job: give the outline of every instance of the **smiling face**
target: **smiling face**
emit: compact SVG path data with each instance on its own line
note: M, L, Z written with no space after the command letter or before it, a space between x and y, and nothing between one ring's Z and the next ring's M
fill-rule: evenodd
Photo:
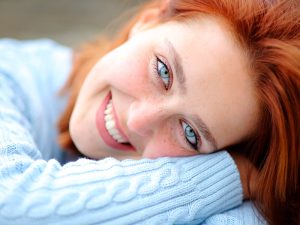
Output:
M81 153L89 157L97 159L110 156L121 159L126 158L154 158L164 156L185 156L203 153L209 153L240 142L255 132L258 116L258 105L252 80L251 80L247 58L243 51L238 45L224 24L215 19L206 17L188 23L176 22L169 22L133 34L129 40L100 59L88 75L80 91L70 122L70 130L71 136L76 146Z

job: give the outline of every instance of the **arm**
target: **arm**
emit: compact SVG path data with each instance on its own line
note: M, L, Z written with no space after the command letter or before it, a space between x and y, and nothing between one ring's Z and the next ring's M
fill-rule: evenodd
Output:
M1 172L0 221L1 225L10 224L126 224L133 224L143 221L147 224L173 224L173 222L186 223L193 221L202 221L205 217L235 206L241 202L241 191L239 186L238 175L228 154L224 152L215 155L194 157L178 159L164 158L157 160L146 160L135 161L131 160L119 161L112 159L107 159L99 161L94 161L83 159L62 166L55 160L46 161L39 159L39 154L32 143L18 137L12 139L18 138L19 142L11 142L1 146Z
M244 224L251 225L266 225L267 223L265 220L256 209L253 203L249 201L244 201L242 205L239 206L224 212L215 214L205 220L201 225L240 225ZM257 173L257 170L251 162L239 153L230 150L230 154L233 158L238 168L243 188L244 200L253 199L255 195L255 189Z
M211 155L182 158L162 158L155 160L144 159L139 161L129 160L119 161L111 158L98 161L83 159L62 166L59 162L53 159L47 161L42 159L42 154L32 135L35 131L31 125L32 119L27 116L30 105L21 93L25 94L7 70L2 68L0 72L0 209L0 225L23 224L128 224L140 223L149 224L167 224L195 222L199 223L209 216L234 207L240 204L242 200L242 191L238 171L229 153L223 152Z
M266 225L267 223L255 208L253 204L251 202L247 201L240 206L222 213L213 215L204 221L202 225L240 225L244 224L251 225Z

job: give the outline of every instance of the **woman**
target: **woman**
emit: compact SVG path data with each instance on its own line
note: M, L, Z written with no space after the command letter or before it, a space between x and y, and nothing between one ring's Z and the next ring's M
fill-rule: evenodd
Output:
M0 100L0 204L0 225L13 224L70 224L74 225L97 224L183 224L204 222L209 216L211 220L205 223L223 223L224 215L219 213L235 207L241 206L225 213L229 219L234 213L236 222L247 220L254 224L259 220L249 203L241 205L243 198L247 198L247 189L242 190L241 180L244 186L248 184L248 180L246 176L248 168L236 158L236 162L239 167L238 171L234 162L228 153L224 151L215 154L180 158L166 158L120 161L110 158L97 161L83 158L63 165L71 157L63 153L55 140L57 138L56 123L57 117L65 106L65 100L56 95L68 74L72 63L72 51L49 40L24 41L6 40L0 40L0 87L1 91Z
M74 142L80 152L93 158L97 158L109 155L121 158L130 156L135 157L184 156L200 153L208 153L242 143L237 151L251 160L258 170L256 190L253 195L255 203L271 224L292 224L299 220L291 216L294 209L295 216L299 206L299 154L300 44L300 10L298 1L190 1L154 1L141 10L140 14L125 28L118 39L111 45L113 50L98 61L89 74L79 94L70 122L70 132ZM74 96L78 95L78 88L73 88L91 67L81 72L82 64L93 64L100 56L92 52L104 47L96 43L82 49L75 65L69 86ZM63 123L70 118L66 114L61 121L62 133L68 129ZM65 147L70 147L71 139L63 137L62 141ZM102 112L111 105L115 113ZM74 99L69 102L68 114L74 104ZM81 133L89 130L91 135L82 136ZM130 151L114 151L116 148ZM95 113L97 117L95 126L94 117ZM103 119L107 113L108 119Z
M299 7L291 2L260 2L224 1L155 1L146 6L124 30L120 37L108 49L104 45L96 43L88 46L75 56L75 62L67 87L70 101L60 121L60 139L63 147L78 150L84 155L94 159L110 156L117 158L156 158L162 156L188 156L211 152L227 147L232 148L232 153L240 170L242 180L254 180L258 185L250 185L251 195L270 224L296 224L298 188L299 146L299 62ZM15 127L25 135L20 137L12 131L8 136L3 128L2 136L9 140L1 149L3 160L9 160L2 175L5 179L1 199L1 224L9 224L10 218L19 224L38 222L50 223L91 224L95 223L128 224L183 223L224 224L223 219L244 218L247 222L256 216L248 204L224 214L218 213L238 205L239 193L232 182L240 180L236 177L225 183L230 173L227 168L232 166L224 152L201 157L165 158L155 160L125 161L98 161L80 160L61 168L56 161L40 161L40 152L48 148L35 132L47 129L30 120L37 111L42 109L34 104L31 112L11 90L18 87L14 81L7 82L9 74L2 65L3 80L8 98L2 99L9 110L1 110L2 126L10 131L11 121L16 122ZM67 62L66 49L52 55L53 62ZM251 170L241 162L248 162L243 155L252 161L258 172ZM221 206L212 201L213 193L217 193L215 198L224 195ZM31 133L34 138L39 151L27 142ZM12 134L22 141L10 148ZM24 45L23 52L27 53L36 50ZM56 194L51 201L45 194ZM147 173L158 179L148 179ZM156 168L172 165L165 170ZM23 67L19 74L27 74ZM62 184L61 179L66 179L68 184ZM112 189L112 194L107 194L108 187ZM273 160L278 154L281 160ZM48 91L41 88L42 95ZM52 108L47 114L53 116ZM26 88L38 89L35 85ZM29 114L25 119L22 112ZM188 206L181 201L189 201ZM222 166L215 167L220 161ZM18 206L16 211L9 210ZM243 174L243 165L247 168ZM12 191L7 190L11 184ZM250 190L244 188L245 194ZM180 165L180 169L172 164ZM248 170L252 172L248 178ZM166 174L172 174L165 179ZM184 189L184 194L178 191ZM194 184L201 181L201 185Z

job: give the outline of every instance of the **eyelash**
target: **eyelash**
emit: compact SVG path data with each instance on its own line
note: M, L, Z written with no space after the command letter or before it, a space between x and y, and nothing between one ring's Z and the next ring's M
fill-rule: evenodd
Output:
M168 65L168 63L163 59L161 59L157 56L155 56L155 60L153 64L153 69L156 76L162 84L167 92L171 88L172 87L173 79L173 75L172 71ZM179 120L181 128L180 127L180 132L182 135L186 143L194 149L194 150L199 151L199 144L200 140L201 140L199 135L191 125L186 120L182 119L180 120ZM186 131L183 129L182 125L183 123L187 124L192 130L196 137L196 144L192 144L188 139L185 134ZM170 77L170 81L169 81L168 85L165 84L162 77L159 73L159 68L158 64L160 63L167 68Z
M155 58L154 65L154 72L157 76L160 81L164 87L166 91L170 90L172 86L173 80L173 75L172 70L171 70L169 65L168 64L164 59L157 56L155 56L156 60ZM168 85L166 85L163 81L163 79L159 73L159 63L160 63L168 70L170 78L168 79L170 79Z
M185 140L188 145L192 147L195 151L199 151L199 147L201 143L201 139L200 136L196 130L184 119L181 119L179 120L181 128L183 124L184 123L192 129L192 131L195 135L196 143L194 144L191 143L188 139L186 135L186 129L185 131L182 127L181 132L181 134Z

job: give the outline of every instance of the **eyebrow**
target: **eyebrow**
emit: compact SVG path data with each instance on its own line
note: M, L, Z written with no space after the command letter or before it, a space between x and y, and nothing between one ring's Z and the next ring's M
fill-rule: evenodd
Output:
M183 70L182 65L182 60L180 56L171 42L167 39L165 39L165 42L168 49L168 51L174 65L175 73L175 75L178 81L179 87L183 93L186 93L186 76ZM200 119L198 115L192 115L192 120L195 121L196 126L197 126L201 133L204 137L211 145L214 149L218 149L216 140L206 125L201 118Z

